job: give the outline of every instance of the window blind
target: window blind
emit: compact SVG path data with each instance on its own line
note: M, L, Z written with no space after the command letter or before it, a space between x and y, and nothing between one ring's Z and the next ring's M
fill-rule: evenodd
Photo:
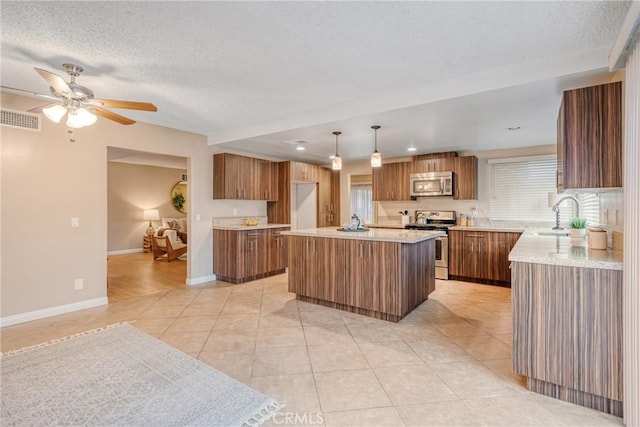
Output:
M557 163L555 158L543 158L541 159L517 159L492 163L491 168L491 187L490 216L492 220L507 220L541 222L555 222L555 213L548 205L548 193L556 191L556 177ZM600 208L599 195L595 193L581 193L573 196L580 200L580 216L587 219L587 223L591 226L599 224L600 216ZM576 206L574 202L566 201L560 205L560 220L562 225L567 226L571 219L576 216Z
M350 190L350 210L351 214L357 214L361 221L373 222L372 186L371 183L362 184L352 184Z

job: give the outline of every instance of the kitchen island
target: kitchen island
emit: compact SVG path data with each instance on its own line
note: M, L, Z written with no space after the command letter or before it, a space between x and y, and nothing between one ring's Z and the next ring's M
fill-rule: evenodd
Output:
M426 300L429 294L435 290L435 238L445 233L437 231L395 230L389 229L371 229L367 231L349 232L339 231L334 227L281 232L288 238L289 256L289 291L296 294L297 299L385 320L397 322Z
M527 386L529 390L616 415L621 417L623 408L622 357L622 253L608 250L593 250L567 236L553 236L534 231L526 231L508 256L512 267L513 342L513 372L527 377Z

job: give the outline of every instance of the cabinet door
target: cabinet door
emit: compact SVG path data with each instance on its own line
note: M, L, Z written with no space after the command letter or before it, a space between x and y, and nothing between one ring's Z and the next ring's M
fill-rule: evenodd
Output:
M287 239L281 234L282 231L289 230L286 228L268 229L267 237L269 250L267 255L268 261L268 271L277 271L286 268L288 255L287 247L286 243Z
M292 180L296 181L313 182L318 182L318 168L316 165L312 165L300 162L291 162L292 168Z
M559 188L586 188L621 187L622 183L622 86L621 82L611 83L572 90L564 92L559 120L558 151L558 160L563 159L559 179Z
M410 162L394 163L384 164L379 168L372 169L372 197L374 201L382 201L409 200L409 188Z
M318 175L319 178L318 183L318 203L317 207L318 227L325 227L330 225L329 216L330 218L331 190L331 172L325 168L320 168Z
M464 232L459 230L449 230L449 274L455 276L463 276L465 260L464 247Z
M477 156L466 156L464 157L458 157L454 158L454 166L453 170L455 174L454 179L454 199L477 199L477 179L478 173Z
M259 160L260 180L258 184L260 189L259 194L260 200L274 201L278 201L278 180L279 176L278 171L278 163L264 160Z
M252 277L267 272L267 240L265 230L256 230L254 231L246 231L242 232L244 235L244 272L243 277Z
M340 171L334 171L330 171L331 175L331 190L330 205L329 226L336 226L340 225Z
M376 276L376 271L381 266L374 265L375 251L371 241L353 240L349 240L347 244L347 249L346 256L350 258L346 268L345 281L345 293L348 305L370 310L378 311L380 298L379 281Z

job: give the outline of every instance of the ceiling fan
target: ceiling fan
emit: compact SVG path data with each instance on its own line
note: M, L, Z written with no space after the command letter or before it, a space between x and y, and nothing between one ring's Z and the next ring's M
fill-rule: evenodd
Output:
M69 83L58 75L39 68L33 67L50 85L51 95L46 95L20 89L6 87L6 89L21 92L27 92L45 99L56 100L54 102L31 109L29 112L42 112L52 121L58 123L67 115L66 125L72 128L79 128L92 125L97 119L97 115L124 125L129 125L135 123L135 121L106 109L107 108L129 109L156 112L158 107L150 103L130 101L103 99L95 99L93 91L75 82L76 78L84 71L82 67L74 64L66 63L62 65L70 78Z

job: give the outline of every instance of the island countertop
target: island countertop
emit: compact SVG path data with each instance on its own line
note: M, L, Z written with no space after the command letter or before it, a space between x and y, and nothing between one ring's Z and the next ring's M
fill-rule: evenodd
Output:
M623 270L622 252L618 251L589 249L586 245L575 245L571 237L563 235L542 235L536 230L527 230L520 238L509 255L509 261L565 266L615 270Z
M335 227L323 227L325 228L304 229L289 231L282 231L283 235L330 238L341 239L364 240L394 242L411 244L416 243L446 235L446 233L439 231L405 230L374 228L364 231L352 232L340 231Z

